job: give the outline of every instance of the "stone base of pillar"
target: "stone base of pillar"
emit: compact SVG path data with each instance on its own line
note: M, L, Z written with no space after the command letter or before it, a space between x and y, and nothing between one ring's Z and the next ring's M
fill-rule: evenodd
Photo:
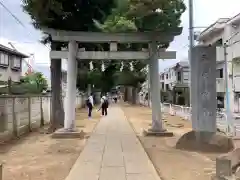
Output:
M145 136L153 136L166 137L170 137L174 136L173 132L170 132L164 129L160 130L156 130L149 128L151 129L145 130L143 130L142 134Z
M82 131L77 130L79 129L67 129L61 128L63 129L60 129L56 131L52 134L52 138L57 139L66 139L70 138L68 139L73 138L83 138L85 137L85 133Z
M232 151L234 148L234 144L233 140L225 135L220 133L202 132L190 131L182 136L178 141L176 144L176 148L179 149L193 151L209 152L226 153Z

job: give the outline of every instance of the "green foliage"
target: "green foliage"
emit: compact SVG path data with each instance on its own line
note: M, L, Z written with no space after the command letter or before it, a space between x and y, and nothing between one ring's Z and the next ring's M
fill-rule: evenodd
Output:
M104 32L135 32L137 31L137 27L135 25L132 21L127 19L126 17L120 16L116 15L118 16L111 16L107 19L103 25L99 25L98 27Z
M30 87L36 87L41 92L47 89L48 86L47 81L41 72L36 72L32 73L23 77L22 77L20 81L23 83L21 84L29 84L33 85Z
M179 27L181 22L180 19L182 14L186 9L185 5L182 0L118 0L118 6L114 9L112 13L107 19L104 24L99 27L106 32L121 32L144 31L155 31L168 32L175 31ZM118 85L126 85L130 86L137 87L145 81L146 77L146 62L137 60L130 62L123 62L123 71L116 72L118 79ZM144 48L148 48L146 44L122 44L119 46L119 50L131 50L140 51ZM168 44L159 44L159 46L164 48L168 47ZM130 65L132 63L132 69L131 71Z
M95 85L93 86L98 89L100 88L101 90L102 82L102 74L101 70L100 70L96 68L94 68L94 69L88 72L88 77L87 82L90 84Z
M77 87L79 91L85 91L87 89L88 85L88 80L87 82L88 76L88 70L78 70L77 81Z
M151 30L158 31L167 32L174 31L180 26L181 20L180 21L181 16L184 12L186 9L186 7L183 1L184 0L129 0L129 9L127 13L127 16L134 21L139 31L153 31Z
M77 0L22 0L23 9L29 14L32 20L34 27L38 29L45 27L65 30L78 31L99 31L99 29L94 22L97 21L102 24L111 12L116 3L115 0L103 0L99 1L95 0L86 0L88 1ZM79 71L77 81L77 86L79 90L86 90L88 81L92 79L91 76L95 77L94 73L100 73L95 71L88 73L89 69L89 61L82 60L79 66ZM102 50L106 48L106 44L84 44L80 43L78 47L83 47L87 50ZM66 44L62 43L51 42L51 36L50 38L47 34L42 40L43 43L51 43L51 48L56 50L62 47L66 47ZM97 69L101 66L99 62L95 62L94 65Z
M100 0L70 0L22 0L24 9L30 16L33 21L34 26L38 29L44 27L67 30L78 31L93 31L116 32L154 31L170 32L175 30L181 25L180 17L186 8L182 0ZM79 69L77 83L77 87L81 90L85 91L89 83L94 84L94 87L101 88L103 92L107 92L114 86L119 84L124 85L129 85L137 87L146 79L146 72L144 69L146 66L146 62L135 59L137 60L130 62L123 62L124 66L122 71L120 71L121 66L121 62L118 62L110 60L108 61L104 60L105 71L101 73L101 61L93 62L94 69L90 71L89 61L82 60L78 67ZM142 48L147 48L147 44L119 44L119 51L135 51L142 50ZM108 50L108 44L84 44L80 43L78 47L84 47L87 51ZM67 44L60 43L55 44L48 35L44 39L44 43L51 42L53 49L59 49ZM168 44L160 44L159 46L164 48L168 47ZM130 69L130 64L132 64L133 70Z
M38 72L35 72L31 74L25 76L20 79L20 82L16 83L9 81L11 82L4 87L0 88L0 94L8 94L10 89L10 93L13 94L39 94L46 90L48 85L47 82L42 73Z
M81 0L70 0L72 1L66 0L22 0L23 9L29 14L33 22L33 25L38 29L44 27L60 29L66 30L79 31L79 30L83 31L96 30L93 20L95 19L101 22L104 22L106 16L111 12L112 8L115 4L115 0L103 0L99 1L95 0L89 0L85 1Z
M42 90L40 89L39 88L36 84L22 83L20 84L13 84L11 87L11 94L17 95L30 94L38 94L42 93ZM9 93L9 89L7 85L6 87L4 87L0 88L0 94L7 94Z

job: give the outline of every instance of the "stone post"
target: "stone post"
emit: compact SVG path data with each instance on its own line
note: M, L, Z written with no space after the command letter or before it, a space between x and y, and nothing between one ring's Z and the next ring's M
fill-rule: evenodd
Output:
M155 132L161 132L163 131L162 122L161 104L160 93L160 83L159 70L158 55L157 50L158 50L156 42L151 42L149 46L150 54L149 66L150 82L151 95L152 113L152 126L150 130L150 131Z
M193 57L191 60L191 86L192 118L191 116L192 123L192 127L193 131L188 132L181 137L176 144L177 149L204 151L210 149L214 152L229 152L234 148L234 144L231 138L221 134L217 133L216 122L217 95L216 88L216 47L212 46L195 46L192 52Z
M74 41L70 41L68 46L69 48L69 52L67 66L67 81L66 100L66 108L65 112L64 129L67 130L73 130L75 127L75 114L76 88L77 70L77 63L76 59L77 47L77 43Z
M197 46L193 48L193 58L191 61L191 87L192 109L192 122L193 130L197 132L201 132L216 133L216 96L217 98L216 89L216 47L204 46Z

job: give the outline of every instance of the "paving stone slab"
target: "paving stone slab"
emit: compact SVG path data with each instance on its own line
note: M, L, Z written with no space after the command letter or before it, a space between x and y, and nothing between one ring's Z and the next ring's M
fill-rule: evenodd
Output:
M109 109L109 115L102 118L98 124L94 131L88 139L85 147L71 170L66 180L137 180L160 180L157 173L142 146L131 127L124 116L123 111L117 107L113 107Z
M158 177L157 177L152 174L145 174L139 173L141 174L127 174L126 177L127 180L158 180Z
M103 167L101 171L100 178L99 180L126 180L125 170L124 167Z

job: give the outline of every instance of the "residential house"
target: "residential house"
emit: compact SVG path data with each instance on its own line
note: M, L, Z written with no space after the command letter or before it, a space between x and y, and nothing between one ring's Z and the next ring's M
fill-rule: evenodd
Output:
M239 14L232 18L222 18L218 20L203 31L200 35L198 40L199 44L206 45L212 45L216 46L217 52L216 56L217 60L217 93L218 99L223 101L226 105L226 92L225 83L226 77L228 80L228 84L230 104L230 108L235 111L239 111L240 84L240 14ZM224 44L227 44L226 51L226 56L227 62L228 74L225 74L224 50Z
M161 101L164 102L168 102L176 104L186 105L190 105L189 98L189 76L190 78L189 69L189 63L186 61L182 61L174 65L165 69L163 73L160 73L160 85L161 91L158 93L161 93ZM147 97L148 95L148 80L146 80L142 85L140 95L144 100L146 95Z
M23 59L28 57L28 56L22 53L15 50L9 48L0 44L0 82L4 83L10 79L14 82L19 82L22 74L22 63Z
M172 104L188 105L190 104L189 97L189 63L186 61L181 61L170 67L165 69L163 73L160 74L160 80L162 95L162 101L169 102L174 103Z

